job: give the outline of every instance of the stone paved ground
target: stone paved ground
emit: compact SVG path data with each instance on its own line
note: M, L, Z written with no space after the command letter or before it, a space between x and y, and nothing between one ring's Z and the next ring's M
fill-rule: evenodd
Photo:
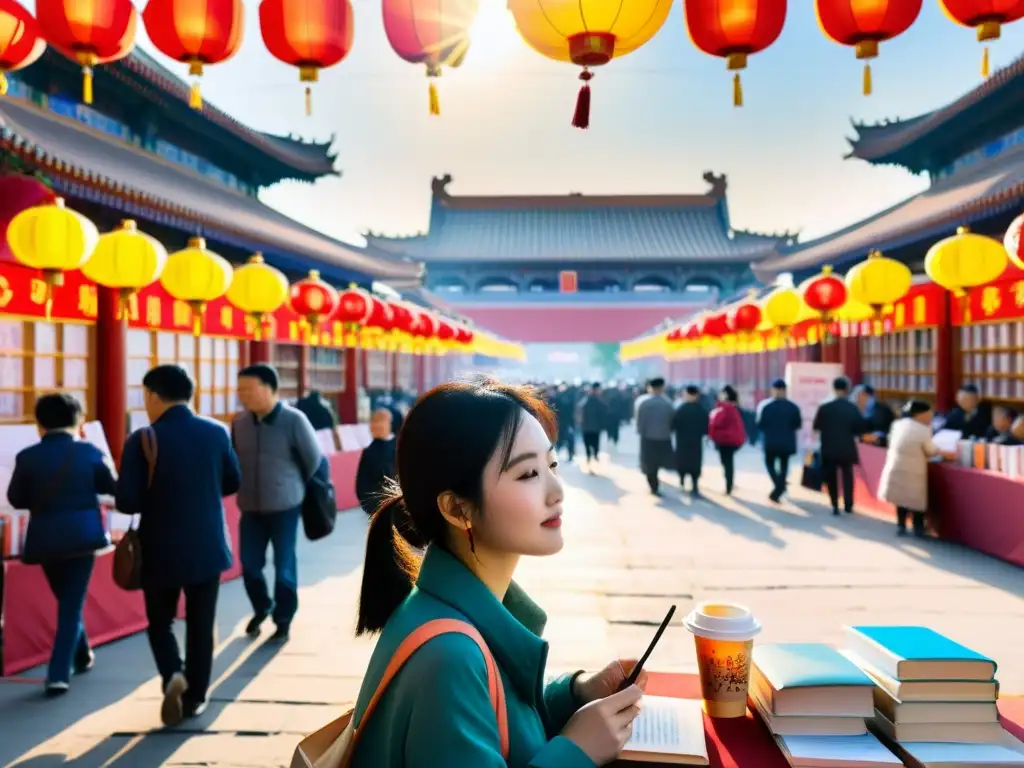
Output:
M683 616L697 600L718 597L738 601L754 609L765 625L763 640L839 640L843 622L926 623L999 660L1003 692L1024 694L1024 661L1019 650L1024 631L1024 571L955 546L932 541L896 540L890 523L862 516L834 519L816 495L795 489L792 500L777 508L766 501L767 483L753 449L740 454L737 495L727 500L713 493L723 486L716 459L708 455L705 485L711 498L695 504L681 498L672 478L663 499L651 498L636 468L635 443L629 438L618 454L604 460L596 477L566 467L565 551L556 557L522 563L519 579L548 612L552 670L599 666L617 655L634 656L642 651L671 601ZM341 516L337 533L325 543L303 545L301 609L290 644L277 649L241 636L248 609L240 582L222 590L218 651L211 707L202 719L170 732L158 728L159 691L144 635L102 647L95 670L75 681L71 694L58 701L43 700L36 684L0 683L0 765L147 768L154 766L286 766L299 736L336 717L354 698L372 643L351 637L366 517L354 512ZM651 669L693 671L692 639L678 623L668 631L649 663Z

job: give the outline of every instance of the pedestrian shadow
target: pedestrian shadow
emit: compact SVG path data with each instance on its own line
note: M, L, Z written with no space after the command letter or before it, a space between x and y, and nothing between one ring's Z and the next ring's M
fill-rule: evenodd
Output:
M267 641L254 647L251 638L235 638L218 653L216 661L219 667L235 665L230 672L211 687L207 712L198 718L184 721L180 726L142 731L117 729L83 754L69 758L60 754L45 754L11 764L11 768L52 768L56 766L73 766L77 768L135 768L165 765L191 738L218 735L205 730L228 706L236 701L243 690L275 657L286 646ZM144 700L156 711L159 707L159 698ZM222 732L218 733L233 737L237 732Z

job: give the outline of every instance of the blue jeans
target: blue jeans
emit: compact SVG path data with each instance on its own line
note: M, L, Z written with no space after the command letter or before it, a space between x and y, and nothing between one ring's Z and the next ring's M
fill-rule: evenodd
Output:
M242 513L240 525L240 554L244 584L255 614L259 616L270 614L278 627L288 627L296 613L298 605L297 560L296 550L300 509L296 508L276 513ZM275 571L274 597L272 601L263 572L265 565L268 544L272 545Z
M83 620L83 609L94 563L94 555L44 563L42 567L52 592L58 603L57 624L47 677L48 682L69 682L72 672L73 665L86 665L90 650Z

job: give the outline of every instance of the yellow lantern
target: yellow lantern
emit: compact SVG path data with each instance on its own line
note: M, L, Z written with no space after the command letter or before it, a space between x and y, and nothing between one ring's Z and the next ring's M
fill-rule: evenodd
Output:
M848 300L838 311L836 317L838 321L857 323L872 318L876 313L872 307L860 301L854 300Z
M223 296L231 284L233 271L229 262L214 252L207 250L204 238L196 237L189 240L186 248L170 255L167 259L160 281L163 287L172 297L189 305L193 315L193 332L197 336L201 333L203 316L207 303Z
M82 268L83 274L90 280L100 285L118 290L120 295L118 316L123 319L127 318L126 310L131 296L157 280L163 271L167 260L166 249L154 238L138 231L136 221L124 220L118 229L100 236L98 243L91 257Z
M856 265L847 272L845 278L850 300L867 306L873 311L876 319L880 318L885 307L896 303L909 292L913 280L911 270L905 264L885 256L877 249L868 254L867 260Z
M8 245L13 255L22 265L41 270L47 288L45 306L46 319L50 318L54 288L64 284L64 272L80 269L92 254L99 240L99 234L95 225L83 215L66 207L63 198L57 198L50 204L36 206L22 211L9 222L7 229Z
M763 302L763 313L765 318L773 327L781 329L785 335L799 321L804 305L800 295L792 288L783 287L773 291Z
M647 43L663 26L671 10L673 0L507 0L507 7L515 19L519 33L534 50L551 59L584 67L578 78L584 83L580 90L572 125L583 130L589 126L591 68L608 63L612 58L624 56Z
M262 336L262 328L266 315L271 314L285 304L289 295L289 284L285 275L275 268L265 263L262 254L256 253L250 257L247 263L235 271L231 284L227 291L227 298L235 306L244 312L255 321L254 339L259 340Z
M965 320L970 321L968 293L971 289L991 282L996 279L1005 271L1009 258L1004 245L995 239L970 232L968 227L960 226L955 235L935 243L929 250L925 259L925 271L932 280L961 299Z

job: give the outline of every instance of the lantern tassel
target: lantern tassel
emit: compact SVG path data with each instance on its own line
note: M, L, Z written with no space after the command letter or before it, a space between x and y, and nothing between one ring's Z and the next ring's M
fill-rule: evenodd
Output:
M870 64L866 63L864 68L863 79L863 95L868 96L872 95L873 91L872 73Z
M583 83L578 94L576 105L572 121L572 126L581 129L588 129L589 125L591 104L591 90L588 82L593 78L593 74L586 68L580 73L579 78Z
M990 55L988 46L986 46L983 51L981 73L983 78L988 78L990 74Z
M198 80L191 85L189 96L189 105L192 110L202 110L203 103L200 84L199 84Z
M307 85L305 89L305 112L307 117L312 116L312 91L311 86Z
M740 73L734 73L733 84L733 99L734 107L743 107L743 94L742 83Z
M82 69L83 80L82 84L83 88L82 95L82 100L85 105L91 105L93 102L93 71L92 67L87 66Z
M433 116L440 116L440 111L439 96L436 86L432 80L428 87L429 114Z
M0 70L0 96L6 95L8 91L8 81L6 76L3 70Z

